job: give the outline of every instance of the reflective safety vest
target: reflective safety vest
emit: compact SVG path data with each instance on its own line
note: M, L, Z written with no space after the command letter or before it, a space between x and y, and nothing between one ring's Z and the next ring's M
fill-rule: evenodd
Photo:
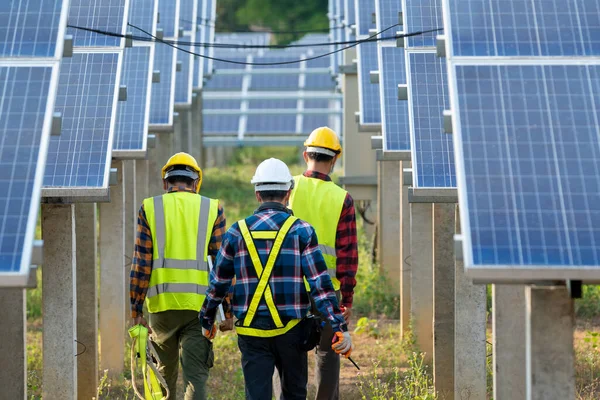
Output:
M337 233L337 228L347 193L333 182L314 178L309 178L302 175L294 177L295 185L289 200L289 206L293 211L295 216L309 223L315 229L319 243L319 247L324 257L333 286L335 290L340 290L340 283L336 276L336 263L337 259L335 246Z
M259 280L248 309L243 321L236 323L236 332L239 334L258 337L272 337L282 335L289 331L301 321L300 319L293 319L284 325L277 310L269 283L275 263L281 250L282 245L291 227L297 219L295 216L289 216L282 226L279 231L258 231L250 232L244 219L238 222L239 227L257 276ZM264 299L276 328L268 330L252 328L250 326L255 316L262 299ZM269 254L266 265L264 267L261 261L255 245L254 240L274 240L274 243Z
M148 311L154 313L170 310L190 310L199 311L204 300L209 281L208 246L214 225L218 215L218 201L187 192L174 192L143 200L144 208L152 235L153 249L153 262L148 291L146 296Z

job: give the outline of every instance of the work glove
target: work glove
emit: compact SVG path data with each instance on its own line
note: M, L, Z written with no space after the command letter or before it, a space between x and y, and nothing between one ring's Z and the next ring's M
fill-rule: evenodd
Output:
M213 340L215 337L217 332L217 328L216 325L212 324L210 327L210 329L208 329L203 326L202 328L202 332L203 336L207 338L209 340Z
M352 350L352 341L350 335L350 333L346 331L347 332L335 332L332 342L332 348L337 354L341 354L347 358L350 357Z

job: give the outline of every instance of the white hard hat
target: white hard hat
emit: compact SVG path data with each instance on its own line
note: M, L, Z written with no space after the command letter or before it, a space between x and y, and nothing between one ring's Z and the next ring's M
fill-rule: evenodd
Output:
M289 191L293 184L293 178L287 166L282 160L271 158L260 163L257 168L254 176L250 182L255 185L255 191Z

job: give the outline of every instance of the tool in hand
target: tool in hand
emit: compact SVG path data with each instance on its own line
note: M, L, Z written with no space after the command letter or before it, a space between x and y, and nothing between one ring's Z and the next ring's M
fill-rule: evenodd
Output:
M220 304L217 311L216 318L217 324L219 325L226 320L222 304ZM212 272L213 268L213 264L212 257L208 255L208 263L210 271Z
M357 369L358 370L360 371L360 367L357 364L351 357L347 357Z

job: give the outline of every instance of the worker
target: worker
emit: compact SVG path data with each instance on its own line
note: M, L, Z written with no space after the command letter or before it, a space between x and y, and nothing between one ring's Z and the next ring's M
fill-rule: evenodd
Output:
M245 382L246 400L272 400L272 376L276 366L279 372L282 384L283 398L287 400L306 399L308 375L308 353L303 347L306 327L309 320L305 318L311 306L309 295L318 309L329 322L336 336L333 346L337 352L349 356L352 349L352 342L339 306L314 229L307 223L295 217L286 206L293 186L293 179L286 164L279 160L272 158L262 162L257 168L251 183L255 185L255 195L260 205L253 215L234 224L227 232L210 278L210 285L200 316L204 333L211 338L216 332L213 326L215 310L229 290L233 277L237 280L233 288L232 309L237 319L236 326ZM304 279L308 282L310 292L305 288Z
M187 153L177 153L170 158L161 170L165 194L144 200L139 211L136 240L130 278L131 314L135 325L140 324L149 328L160 360L159 370L167 382L171 398L176 400L179 361L181 361L186 400L207 399L206 386L210 368L214 365L212 344L203 334L198 318L198 313L204 300L209 278L208 257L215 257L219 251L226 224L223 208L218 201L199 195L202 182L202 172L195 159ZM143 315L144 300L149 314L149 322Z
M331 181L330 175L342 151L338 137L334 131L327 127L319 127L313 131L304 143L305 149L303 156L308 168L302 175L294 177L295 187L290 197L289 206L293 211L295 216L311 224L316 231L320 248L324 256L333 285L347 324L350 322L352 304L358 266L358 252L355 209L352 197L344 190ZM330 346L334 332L326 315L323 319L325 323L320 342L315 349L315 383L317 400L339 400L340 357Z

